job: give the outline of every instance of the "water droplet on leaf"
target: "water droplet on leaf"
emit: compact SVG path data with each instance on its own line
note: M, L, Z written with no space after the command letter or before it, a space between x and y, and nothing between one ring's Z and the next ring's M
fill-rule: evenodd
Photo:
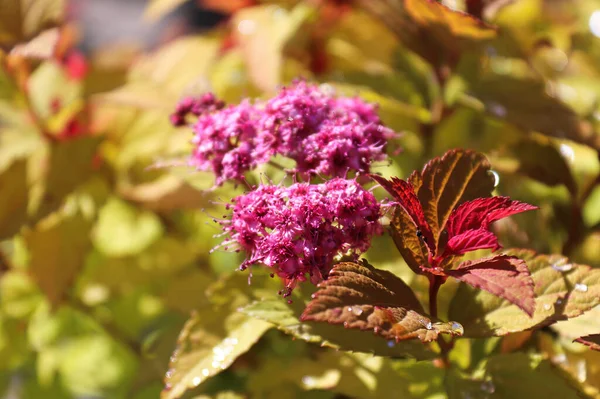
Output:
M552 266L553 269L560 272L565 272L570 271L573 267L574 266L570 263L564 263L567 261L565 260L554 263Z
M460 335L461 335L464 333L464 329L462 325L460 323L456 322L452 322L451 326L451 330L456 333Z
M202 373L202 375L206 377L209 376L210 372L209 369L205 368L206 369L203 369L201 373Z
M192 379L192 385L193 387L197 387L202 381L202 379L198 376L197 376Z
M588 286L585 284L577 283L574 288L575 288L576 291L583 292L587 292L588 290Z
M484 381L481 385L481 390L487 393L491 394L495 392L495 387L492 381Z

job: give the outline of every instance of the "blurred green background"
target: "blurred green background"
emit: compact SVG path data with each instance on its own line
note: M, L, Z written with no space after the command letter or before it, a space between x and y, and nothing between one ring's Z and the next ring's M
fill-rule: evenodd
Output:
M496 229L504 246L528 247L544 253L563 253L577 262L600 268L600 0L443 1L449 10L423 0L204 1L0 0L0 398L155 398L181 388L189 398L447 398L443 372L430 362L392 361L388 358L327 350L284 334L259 321L247 324L237 309L265 291L276 292L279 287L256 270L253 287L247 287L247 274L234 272L244 255L210 250L221 241L210 217L224 214L219 204L244 191L229 184L212 191L213 176L181 166L190 150L191 130L171 127L168 117L181 97L212 91L228 102L272 95L280 85L300 76L379 104L383 122L403 135L392 145L403 150L388 164L376 165L375 172L403 177L448 149L462 146L486 153L499 177L497 193L538 205L542 209L496 223ZM597 395L600 382L600 356L569 344L586 326L592 334L600 331L600 317L589 317L583 322L562 322L535 342L540 353L560 360L559 366ZM426 293L426 282L410 273L386 236L377 238L367 257L376 266L392 269L420 293ZM184 373L183 386L169 387L169 361L187 319L170 372ZM456 362L475 361L468 343L457 347ZM500 339L488 339L476 344L502 351ZM278 172L267 167L252 173L265 173L278 182ZM490 25L450 10L469 11ZM441 293L449 299L457 286L448 285Z

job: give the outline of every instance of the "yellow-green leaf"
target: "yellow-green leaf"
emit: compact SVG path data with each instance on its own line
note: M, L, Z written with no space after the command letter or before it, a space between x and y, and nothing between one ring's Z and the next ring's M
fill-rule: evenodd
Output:
M45 29L58 24L63 20L66 6L65 1L61 0L2 0L0 7L0 45L5 46L10 46L33 37L40 32Z
M42 221L31 230L25 232L24 237L30 256L29 270L42 291L48 298L51 304L56 306L63 300L75 277L83 266L84 260L91 245L89 234L91 223L82 216L79 212L72 214L61 212L51 215Z
M236 36L241 46L250 76L256 86L265 91L274 91L278 85L282 83L282 73L284 46L293 36L296 41L301 36L307 34L301 29L314 12L313 8L304 4L300 4L289 12L283 8L271 5L263 5L244 9L236 13L232 24L237 27Z
M10 237L19 231L27 216L27 211L29 194L29 190L27 182L27 164L26 160L22 159L13 162L10 166L0 172L0 191L3 195L0 195L0 241Z
M241 309L247 315L272 323L280 330L298 339L326 347L350 351L370 353L380 356L400 356L413 357L417 359L431 359L436 355L426 346L415 340L402 341L397 344L393 341L388 341L375 335L371 332L351 329L346 329L341 325L302 321L300 319L307 303L294 294L292 304L279 297L257 301Z
M538 328L566 319L576 317L600 304L600 269L594 269L584 265L578 265L559 255L540 255L528 250L505 250L506 255L514 256L525 261L531 273L534 284L536 306L532 318L525 314L515 305L484 291L474 289L464 284L460 286L450 305L449 317L463 325L466 337L476 337L499 336L532 328Z
M534 398L557 399L579 399L585 396L577 386L577 382L539 355L530 355L522 353L495 356L489 359L485 367L486 376L491 381L484 387L491 398L521 399Z
M176 350L171 358L169 370L165 377L165 388L161 395L161 399L172 399L179 398L188 390L196 387L209 378L228 368L236 358L246 352L272 325L260 320L250 318L240 313L234 313L227 316L219 313L214 309L208 308L196 314L186 323L179 336Z
M110 256L119 257L138 254L147 248L163 234L163 227L158 216L151 212L135 208L134 206L114 196L106 203L100 211L98 221L93 234L93 241L95 246L103 253Z
M467 45L492 38L496 36L496 30L482 21L462 12L453 10L436 1L424 0L362 0L359 4L379 19L391 30L396 34L405 45L431 63L437 66L447 65L455 62L458 55Z

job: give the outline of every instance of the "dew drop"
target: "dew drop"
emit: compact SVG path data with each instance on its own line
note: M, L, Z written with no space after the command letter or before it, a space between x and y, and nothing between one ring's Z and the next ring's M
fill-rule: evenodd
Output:
M489 111L489 112L498 117L502 117L506 116L507 112L507 109L502 105L498 103L493 102L488 104L487 103L487 107Z
M589 26L590 30L594 36L599 37L600 37L600 10L595 10L591 15L589 19Z
M550 310L552 307L552 305L547 303L543 305L544 310Z
M557 262L552 265L552 268L557 271L561 272L565 272L569 271L573 268L573 264L569 263L565 263L566 261L567 260L564 260Z
M452 322L451 326L451 330L459 335L461 335L464 333L464 329L462 325L460 323L456 322Z
M497 172L493 170L489 170L489 174L491 174L494 178L494 188L498 186L500 181L500 177L498 173Z
M483 392L491 394L495 392L495 387L492 381L486 381L482 383L480 387Z
M433 326L431 322L428 322L425 326L427 330L432 330Z
M559 353L561 354L557 354L552 357L552 361L557 364L566 364L567 362L567 358L565 354L563 353Z
M579 382L583 383L586 381L587 377L587 365L585 360L583 359L582 359L577 362L575 366L576 370L576 375Z
M560 144L559 149L559 151L564 158L569 162L573 162L575 158L575 153L572 147L566 144Z
M387 346L390 348L393 348L395 346L395 342L391 340L387 342Z
M315 386L316 385L316 381L314 377L310 376L303 376L302 378L302 382L306 387L310 388Z
M194 377L192 381L192 385L193 387L197 387L202 381L201 377L197 376L195 377Z
M349 325L347 321L343 322L343 324L344 328L348 328L349 326Z
M239 22L237 28L239 32L243 35L250 35L254 33L256 29L256 22L252 20L247 20L247 19Z
M559 298L559 299L556 300L556 304L559 305L561 305L563 302L563 300Z
M588 290L588 286L585 284L577 283L574 288L575 288L576 291L583 292L587 292Z
M209 369L205 368L204 368L201 373L202 373L203 376L208 377L210 373Z
M363 313L363 311L360 307L356 306L357 307L352 307L352 310L351 310L354 315L359 316Z

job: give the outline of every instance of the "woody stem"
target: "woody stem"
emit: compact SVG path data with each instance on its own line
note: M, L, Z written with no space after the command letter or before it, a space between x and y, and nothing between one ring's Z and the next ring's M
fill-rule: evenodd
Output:
M434 275L429 276L429 309L430 309L429 313L432 318L437 318L437 296L440 288L444 281L442 277Z

